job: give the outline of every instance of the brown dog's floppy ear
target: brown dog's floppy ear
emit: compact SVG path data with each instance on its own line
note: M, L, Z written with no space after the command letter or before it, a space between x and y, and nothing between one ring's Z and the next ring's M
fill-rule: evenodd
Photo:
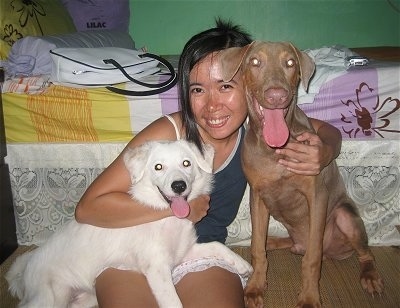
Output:
M299 61L300 65L300 73L302 84L303 87L306 92L308 89L309 82L314 73L315 69L315 64L311 57L307 54L306 53L299 50L293 45L290 43L291 48L294 50Z
M253 42L243 47L233 47L222 50L218 53L220 64L221 64L222 76L224 82L228 82L232 80L239 70L242 63L246 54L250 50L254 43Z

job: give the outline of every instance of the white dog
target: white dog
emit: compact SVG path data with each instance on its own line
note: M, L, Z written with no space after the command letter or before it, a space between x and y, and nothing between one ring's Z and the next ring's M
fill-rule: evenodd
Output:
M140 202L156 209L172 208L174 216L150 223L132 227L117 229L102 228L80 223L72 220L50 238L45 244L33 251L23 255L17 259L6 276L10 286L11 293L21 298L20 307L88 307L97 305L94 289L95 278L106 268L111 267L133 270L144 274L160 307L182 307L172 282L171 271L177 265L188 260L205 257L212 257L225 260L241 274L252 272L251 266L244 260L222 244L215 242L204 244L197 244L195 231L192 222L185 218L190 211L187 201L201 194L209 194L212 184L212 163L214 150L207 146L203 157L195 145L183 140L179 141L158 142L152 141L134 149L126 151L124 155L125 164L131 175L132 185L130 194Z

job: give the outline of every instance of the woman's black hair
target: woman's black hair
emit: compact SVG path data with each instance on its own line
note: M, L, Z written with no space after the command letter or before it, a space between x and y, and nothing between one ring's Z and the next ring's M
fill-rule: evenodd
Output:
M216 19L216 28L212 28L197 34L188 41L184 47L179 61L178 74L178 83L179 99L182 116L182 123L186 131L186 139L194 143L202 151L203 148L201 139L190 103L189 82L189 76L190 72L195 65L211 53L232 47L242 47L252 42L251 37L237 25L233 25L229 22Z

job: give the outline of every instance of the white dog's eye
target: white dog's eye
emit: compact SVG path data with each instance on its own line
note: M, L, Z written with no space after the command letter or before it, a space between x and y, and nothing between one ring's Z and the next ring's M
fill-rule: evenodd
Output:
M191 162L188 160L184 160L183 162L183 166L186 167L187 167L191 166Z
M250 59L250 61L251 65L256 66L260 66L261 62L258 58L256 58L254 57Z
M287 60L286 64L288 67L292 67L296 64L295 63L294 59L290 59L288 60Z
M158 171L162 170L163 168L162 164L159 163L155 165L154 169Z

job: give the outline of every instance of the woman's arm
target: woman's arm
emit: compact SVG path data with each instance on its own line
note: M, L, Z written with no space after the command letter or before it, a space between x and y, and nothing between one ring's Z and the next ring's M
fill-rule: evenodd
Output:
M161 219L172 215L172 211L169 208L165 210L157 210L144 206L137 201L132 199L128 193L131 183L130 176L125 166L123 159L124 150L93 182L88 188L78 203L75 212L76 220L81 223L85 223L108 228L119 228L137 225ZM160 119L151 124L131 140L127 146L130 148L138 146L149 140L176 140L176 136L175 131L171 123L165 117ZM208 209L209 196L204 196L190 202L191 212L188 218L194 222L199 220L204 216Z
M310 133L303 133L296 138L299 143L293 142L289 142L284 149L277 149L276 153L284 155L286 159L280 159L279 163L287 167L287 169L297 174L312 175L316 175L320 173L323 168L329 164L339 155L341 148L341 143L342 139L340 131L336 128L328 123L317 119L311 119L312 125L316 132L316 134Z

